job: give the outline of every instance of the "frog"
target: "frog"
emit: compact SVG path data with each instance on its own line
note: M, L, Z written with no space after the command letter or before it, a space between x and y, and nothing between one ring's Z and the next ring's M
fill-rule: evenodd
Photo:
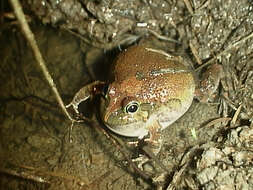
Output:
M82 102L98 94L102 94L100 110L101 119L110 130L119 135L129 137L136 137L141 139L150 136L145 140L156 147L152 151L156 154L160 151L162 142L161 137L161 132L185 114L190 107L197 93L204 102L209 99L204 97L209 93L208 88L202 88L196 92L196 79L192 70L187 62L180 56L176 56L169 54L162 50L149 47L142 45L134 45L122 51L116 58L112 66L113 76L113 80L108 83L101 81L96 81L80 89L76 94L71 102L66 107L72 106L77 114L79 114L78 105ZM208 84L215 77L213 76L202 83ZM217 83L213 86L212 93L217 87Z

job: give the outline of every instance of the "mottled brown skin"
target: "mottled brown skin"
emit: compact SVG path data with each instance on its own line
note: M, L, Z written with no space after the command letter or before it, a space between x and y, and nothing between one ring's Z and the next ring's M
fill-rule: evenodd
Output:
M110 98L113 99L117 96L117 102L111 101L108 106L108 110L113 111L121 106L122 99L126 96L135 97L137 101L143 100L148 103L157 102L164 103L168 98L177 98L183 96L182 91L190 86L193 86L192 76L188 69L181 63L175 59L176 60L169 61L164 58L164 55L160 55L154 52L146 51L144 46L133 46L128 49L124 52L116 59L114 71L115 81L111 84L110 88L115 88L115 94L110 94ZM187 72L177 73L178 74L169 73L165 75L160 75L159 77L150 75L151 71L158 70L163 68L173 68L176 70L184 70ZM169 93L162 94L161 91L166 91ZM140 78L136 76L141 75Z
M157 52L143 46L137 45L129 48L118 56L114 65L114 81L109 86L107 97L109 101L104 111L104 120L108 127L112 128L116 132L124 126L111 126L114 124L107 123L109 118L112 117L112 113L115 113L113 117L117 117L117 110L123 109L126 104L132 100L145 104L157 106L155 107L157 108L149 112L147 117L141 117L144 123L142 128L149 128L145 125L145 121L152 117L152 112L160 114L159 106L166 111L168 106L172 107L168 110L173 110L174 104L172 100L178 100L179 104L175 104L176 108L180 103L180 107L184 107L184 101L187 104L184 109L180 110L176 115L177 118L184 114L193 98L193 95L195 87L194 80L192 74L182 62L180 57L167 56L162 53ZM128 115L130 121L134 116ZM127 137L132 135L126 134ZM119 134L124 135L124 132Z

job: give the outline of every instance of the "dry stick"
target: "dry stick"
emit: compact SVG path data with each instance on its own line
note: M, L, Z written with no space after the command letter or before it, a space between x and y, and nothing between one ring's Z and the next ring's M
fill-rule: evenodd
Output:
M235 126L237 120L242 108L242 104L241 104L236 111L232 119L231 124L231 125Z
M243 43L247 40L251 38L253 38L253 32L241 40L238 40L240 41L234 43L234 44L229 45L225 50L221 52L210 60L202 65L195 70L198 71L199 71L204 67L210 64L216 59L220 56L222 55L233 48L234 48L239 45Z
M193 44L193 43L190 39L189 45L193 55L195 58L198 64L198 65L202 65L202 62L198 55L198 51L197 50Z
M184 0L184 2L187 8L191 15L193 15L194 12L190 2L188 1L190 0Z
M181 160L181 162L179 166L180 167L182 167L177 171L175 172L171 181L168 187L167 186L167 190L172 190L176 189L176 186L177 188L179 182L182 178L183 173L189 165L191 162L191 157L192 157L194 152L201 147L198 145L196 145L190 149L183 157Z
M41 183L50 183L50 182L44 179L42 178L44 177L37 176L33 174L31 174L28 172L16 169L15 170L11 169L4 168L0 168L0 172L10 175L22 178L28 180L26 179Z
M212 126L218 123L225 122L232 120L233 119L228 117L225 117L221 118L215 119L211 121L202 127L198 128L200 129L203 128L207 128Z
M61 108L67 117L73 122L75 121L69 114L65 107L65 106L58 91L54 82L53 79L48 71L48 70L36 42L33 34L31 31L27 22L21 6L19 0L10 0L10 4L11 4L14 10L16 16L19 22L24 33L24 35L31 46L36 60L42 70L42 71L54 94Z
M149 29L147 29L148 31L156 37L161 40L167 41L175 43L180 44L180 42L171 38L158 34L156 31Z
M110 42L103 44L99 44L98 42L94 41L92 42L88 39L84 37L76 32L73 31L69 29L66 29L62 28L65 30L75 36L79 38L83 41L88 44L90 44L94 47L103 49L105 50L109 50L115 47L116 46L117 46L127 43L131 44L131 43L136 41L136 40L141 37L136 35L131 35L124 37L126 38L116 40L115 42Z

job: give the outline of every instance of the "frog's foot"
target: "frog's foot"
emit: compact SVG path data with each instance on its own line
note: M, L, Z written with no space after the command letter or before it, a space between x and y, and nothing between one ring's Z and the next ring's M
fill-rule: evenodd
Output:
M138 162L138 168L143 169L143 164L144 166L147 162L152 161L159 162L158 158L155 156L160 152L162 145L162 141L163 143L161 132L161 127L157 121L158 120L153 120L155 121L151 123L153 124L149 126L148 130L148 134L144 136L139 136L139 140L134 142L129 142L130 145L134 145L138 148L138 152L139 154L137 158L133 159L134 162Z
M160 152L162 145L163 142L161 137L160 135L159 139L154 140L150 138L148 139L143 140L147 143L148 147L154 155L156 155Z
M145 169L144 165L145 166L152 166L154 164L151 164L152 161L159 162L160 164L159 158L158 160L157 155L160 151L162 146L162 139L160 135L159 138L159 139L154 140L152 137L153 136L151 136L139 140L137 143L135 142L132 143L137 146L139 154L137 158L132 159L132 161L137 163L138 168L144 171ZM148 163L149 161L150 163ZM147 167L149 168L151 167Z
M148 129L148 134L144 136L139 136L139 140L138 141L130 142L127 144L134 145L140 149L142 149L142 151L144 147L148 147L154 155L156 155L160 152L162 145L163 140L162 139L161 131L161 127L157 121L154 121L150 127Z
M133 162L138 163L137 166L139 169L144 170L144 167L143 167L146 163L150 161L150 157L149 159L146 155L140 155L136 158L132 159Z
M138 139L139 140L128 142L129 145L137 147L140 149L143 149L145 146L149 148L153 153L153 154L157 155L159 153L162 146L163 141L161 137L161 134L159 133L158 132L155 136L151 134L150 134L148 138L148 135Z
M138 168L142 170L143 171L151 173L154 171L154 166L158 164L159 165L163 168L164 168L161 163L159 159L158 160L157 155L161 148L160 143L159 146L152 144L145 142L145 144L141 146L143 147L137 147L140 149L140 153L137 158L132 159L133 162L137 163Z
M158 122L156 122L150 127L149 128L149 133L150 137L146 139L143 140L147 143L148 146L147 147L151 150L154 155L156 155L160 152L162 145L163 140L162 139L161 131L161 127Z
M77 114L79 114L78 107L81 102L85 101L90 98L98 94L102 94L102 90L105 85L105 83L100 81L95 81L85 86L78 91L75 95L72 101L67 105L66 104L66 108L68 108L72 106L74 110Z

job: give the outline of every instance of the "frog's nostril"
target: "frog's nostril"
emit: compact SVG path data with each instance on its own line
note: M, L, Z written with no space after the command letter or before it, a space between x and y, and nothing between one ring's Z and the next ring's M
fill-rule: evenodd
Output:
M107 84L105 84L102 90L102 95L105 96L106 96L106 95L108 91L109 85Z

